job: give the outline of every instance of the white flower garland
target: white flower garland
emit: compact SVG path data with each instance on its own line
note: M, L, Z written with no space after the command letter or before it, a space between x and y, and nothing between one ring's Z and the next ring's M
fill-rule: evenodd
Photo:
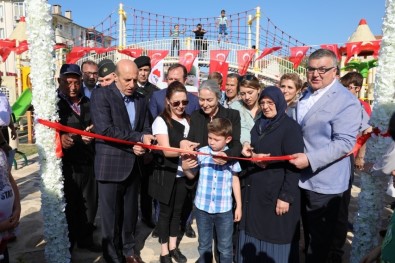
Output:
M373 111L370 122L373 127L377 127L384 134L388 127L389 118L395 109L394 99L395 73L395 6L395 0L386 0L386 11L383 22L383 36L381 46L375 83ZM351 263L359 263L362 257L368 253L374 246L378 244L378 231L380 226L383 204L383 199L386 187L382 182L381 178L377 178L368 173L361 173L361 192L359 196L359 209L355 219L354 228L355 235L352 242ZM370 163L374 163L381 158L386 151L391 139L387 137L379 136L372 136L367 143L367 151L365 160Z
M61 160L56 157L55 152L55 130L43 126L35 122L35 133L36 143L39 149L41 181L41 196L42 204L41 209L44 220L44 236L46 241L45 252L46 261L55 263L70 262L71 258L69 251L68 229L64 212L65 206L63 188L63 181L61 169ZM33 86L33 99L32 103L35 110L35 118L39 118L52 121L58 120L56 87L54 81L54 76L55 62L53 49L54 47L54 33L51 26L52 18L50 14L50 6L46 0L27 0L27 22L28 38L31 61L31 73L30 75Z

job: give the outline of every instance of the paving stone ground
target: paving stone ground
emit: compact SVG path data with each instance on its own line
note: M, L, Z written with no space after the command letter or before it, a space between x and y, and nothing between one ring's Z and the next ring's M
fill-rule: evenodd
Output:
M45 262L44 254L45 242L43 234L43 219L40 212L41 206L41 195L39 189L40 179L38 169L39 171L38 157L35 155L29 157L28 166L21 163L18 164L18 170L13 170L12 172L16 180L20 190L21 195L22 211L19 229L19 235L16 241L8 245L11 258L11 263L38 263ZM148 236L144 248L141 253L143 260L148 263L154 263L159 262L160 246L157 240L151 237L149 228L144 225L139 223L137 229L139 230L138 235ZM190 238L184 237L181 243L180 248L188 259L188 263L196 261L198 257L197 246L197 238ZM73 253L72 258L72 262L77 263L104 262L101 255L97 253L91 253L87 251L76 248ZM360 191L359 184L359 178L357 175L352 191L352 196L349 219L351 223L357 209L357 198ZM349 262L349 252L351 248L352 234L353 233L349 232L347 243L345 246L346 253L343 258L345 262ZM95 231L95 239L100 243L100 210L96 221L99 229ZM390 211L386 208L386 213L383 220L383 225L387 224ZM196 226L194 223L193 227L196 232ZM304 244L301 240L300 244Z

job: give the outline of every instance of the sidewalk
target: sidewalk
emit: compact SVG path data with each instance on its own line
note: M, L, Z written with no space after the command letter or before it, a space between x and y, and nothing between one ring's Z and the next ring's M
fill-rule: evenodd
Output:
M11 263L40 263L45 262L44 253L45 242L43 235L43 219L40 211L41 205L40 183L38 157L36 154L28 158L28 165L25 167L22 161L18 162L18 170L12 170L12 173L18 185L20 192L22 209L19 230L19 234L16 241L9 244L9 250ZM137 235L149 235L146 241L144 248L141 252L141 256L146 263L154 263L159 262L160 246L157 240L152 238L150 234L150 229L143 225L138 223L137 230ZM75 248L72 257L73 263L104 262L100 253L93 253L86 250ZM184 237L181 243L180 248L188 259L188 262L194 262L198 259L197 244L197 238L192 239ZM95 239L100 244L100 210L95 221L99 229L95 231ZM196 232L196 226L194 225L195 230Z
M40 263L45 262L44 253L45 242L43 238L43 219L40 212L41 206L41 195L39 190L40 182L40 178L38 172L39 167L37 154L29 157L28 165L24 166L23 162L19 161L18 165L19 169L12 172L20 190L22 209L21 218L19 228L19 234L15 242L9 244L9 248L11 263ZM136 235L149 235L146 241L144 248L141 252L142 259L147 263L159 263L160 245L157 240L152 238L150 234L150 229L143 225L138 223ZM197 245L198 247L197 238L192 239L184 237L181 243L180 248L182 252L188 258L188 262L194 263L198 258ZM103 262L101 254L75 248L72 257L73 263ZM349 220L351 223L354 218L355 213L358 209L357 198L360 191L359 185L360 177L356 175L354 184L352 190L352 196L349 211ZM346 263L348 262L353 234L349 231L347 241L345 247L345 254L342 260ZM100 242L100 207L96 221L98 228L95 232L95 238L98 243ZM382 225L386 228L390 211L386 207L383 216ZM391 202L392 198L386 197L386 204ZM193 225L196 232L196 224ZM303 244L302 240L299 244Z

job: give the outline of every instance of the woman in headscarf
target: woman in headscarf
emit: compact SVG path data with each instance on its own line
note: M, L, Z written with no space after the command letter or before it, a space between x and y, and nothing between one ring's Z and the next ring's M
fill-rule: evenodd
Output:
M299 243L293 241L299 230L300 206L300 195L298 185L300 171L286 161L253 161L247 169L246 182L243 194L243 215L240 227L237 256L237 262L268 262L273 263L298 262L298 247L293 247ZM259 96L259 104L263 114L256 122L251 131L251 145L244 144L242 154L247 157L284 156L303 151L304 147L302 134L300 126L286 114L287 104L279 87L271 86L264 89Z

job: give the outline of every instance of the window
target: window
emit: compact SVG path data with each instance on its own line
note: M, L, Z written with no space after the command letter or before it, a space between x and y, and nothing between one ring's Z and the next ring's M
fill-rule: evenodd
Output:
M3 8L4 8L3 5L0 5L0 19L3 19L4 18L4 14L3 11L4 13Z
M4 28L0 28L0 39L5 39L5 33Z
M14 2L13 4L14 14L14 18L15 20L19 20L21 16L26 16L25 10L25 6L24 2Z

